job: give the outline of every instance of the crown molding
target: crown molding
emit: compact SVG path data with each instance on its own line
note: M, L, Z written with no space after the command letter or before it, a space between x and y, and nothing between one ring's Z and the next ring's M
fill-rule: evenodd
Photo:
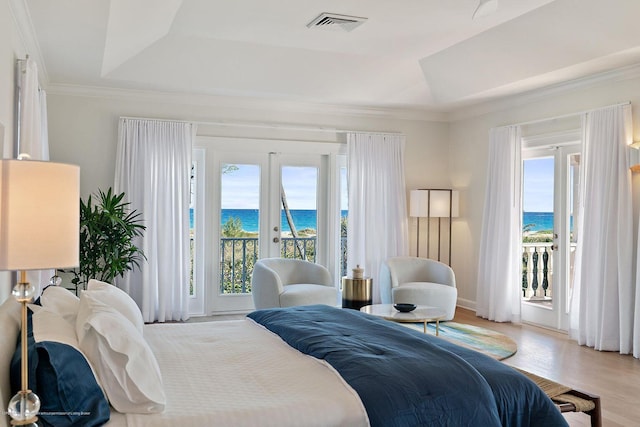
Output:
M96 98L119 99L127 99L151 102L158 102L194 106L220 107L244 109L267 109L271 111L276 111L294 113L319 114L360 117L375 117L391 119L430 122L447 122L447 113L432 111L428 109L414 108L402 108L348 105L326 104L270 98L216 95L144 90L64 84L50 84L47 88L48 94Z
M26 0L9 0L9 7L16 26L18 35L22 43L27 55L36 61L38 68L38 74L41 86L47 88L49 81L48 73L45 64L32 22L26 2Z
M473 118L496 112L507 110L546 99L551 97L589 88L593 88L611 83L640 77L640 63L638 63L616 69L595 74L544 87L539 89L533 89L520 94L501 98L496 100L479 103L472 106L456 109L449 112L448 119L449 123Z

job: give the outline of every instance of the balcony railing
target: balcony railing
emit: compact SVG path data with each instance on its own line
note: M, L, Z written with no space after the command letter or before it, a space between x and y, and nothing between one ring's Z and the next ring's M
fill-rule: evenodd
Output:
M539 243L523 243L522 264L522 295L523 299L533 302L544 301L551 301L553 296L553 269L552 242L541 242ZM572 243L570 249L570 260L573 260L576 244Z
M553 271L551 251L553 243L549 242L543 243L523 243L522 266L522 294L524 299L531 300L540 300L551 299L552 293L552 283Z
M259 256L257 237L246 238L242 237L220 238L220 291L224 294L239 294L251 292L251 277L255 263ZM306 260L316 262L316 237L315 237L293 238L289 237L281 238L281 257L293 259L303 259L302 253L306 254ZM346 237L342 237L340 253L341 259L340 265L341 275L346 275Z

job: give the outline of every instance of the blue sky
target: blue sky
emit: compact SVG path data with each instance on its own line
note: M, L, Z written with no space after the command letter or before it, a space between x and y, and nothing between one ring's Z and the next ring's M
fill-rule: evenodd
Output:
M531 212L553 212L553 157L525 160L524 165L524 188L523 203L524 211ZM259 199L259 191L260 169L258 165L237 164L238 170L222 175L222 209L258 209ZM288 204L291 209L316 209L316 192L317 170L312 167L282 167L283 183L287 197ZM346 188L347 182L346 169L342 169L340 178L342 188ZM341 200L341 210L348 210L346 191L344 191Z
M553 157L542 158L530 159L524 161L523 200L523 210L526 212L553 212L554 165L554 161Z
M238 169L222 175L222 191L221 195L222 209L259 209L259 193L260 169L258 165L242 164L236 164ZM290 209L303 209L316 210L316 195L317 169L313 167L296 167L284 166L282 170L282 179L288 203Z

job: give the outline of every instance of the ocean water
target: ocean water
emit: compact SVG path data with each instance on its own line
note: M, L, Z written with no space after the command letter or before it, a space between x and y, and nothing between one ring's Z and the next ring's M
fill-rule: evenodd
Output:
M523 227L529 224L533 224L530 228L531 231L553 230L554 223L553 218L553 212L523 212ZM573 215L570 218L570 223L571 229L573 226Z
M235 218L239 218L242 223L242 230L249 232L258 232L259 228L259 211L256 209L223 209L221 212L221 225L225 224L231 217ZM290 211L297 230L310 229L317 229L316 210L294 210ZM281 230L288 230L289 227L283 210L281 213ZM190 211L191 225L193 228L193 210ZM347 211L343 210L341 216L347 216Z
M257 232L259 219L258 210L250 209L222 209L221 225L227 222L230 217L239 218L242 222L243 229L248 232ZM533 224L530 229L532 231L553 230L553 213L549 212L523 212L523 226L529 224ZM307 228L316 229L316 210L290 210L297 229L300 230ZM281 219L281 229L287 230L288 226L284 212L282 212ZM193 228L193 210L190 211L191 221L191 225ZM343 210L341 215L346 217L348 211ZM570 221L573 223L573 216Z

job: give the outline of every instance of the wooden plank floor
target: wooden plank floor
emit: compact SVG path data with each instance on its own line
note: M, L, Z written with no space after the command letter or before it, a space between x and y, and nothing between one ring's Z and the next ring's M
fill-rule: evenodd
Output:
M604 427L633 426L640 426L640 360L628 355L621 355L615 352L601 352L579 345L565 334L526 324L520 325L492 322L476 317L475 312L457 307L454 321L484 327L507 335L517 342L518 350L516 354L503 362L569 386L596 394L601 397L603 420ZM572 427L590 426L589 417L583 414L564 414Z

